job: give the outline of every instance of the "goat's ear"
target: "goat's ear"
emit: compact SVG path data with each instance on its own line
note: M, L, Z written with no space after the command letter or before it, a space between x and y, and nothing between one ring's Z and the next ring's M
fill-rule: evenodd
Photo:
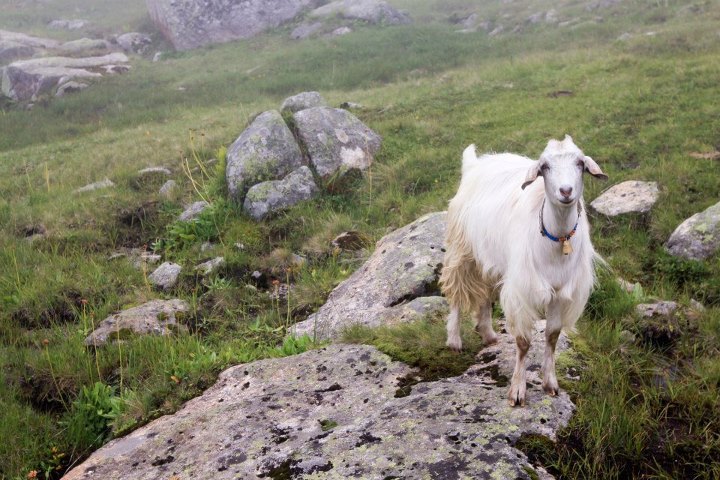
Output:
M587 172L597 179L606 180L608 179L608 176L604 173L596 162L592 158L588 156L584 156L583 160L585 164L585 171Z
M528 171L524 182L521 187L524 191L525 188L536 180L538 176L542 176L542 172L540 168L540 164L539 160L536 164L531 167Z

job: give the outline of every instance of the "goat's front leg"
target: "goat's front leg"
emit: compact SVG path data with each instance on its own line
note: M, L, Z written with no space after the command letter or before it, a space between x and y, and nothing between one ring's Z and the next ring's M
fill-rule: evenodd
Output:
M510 406L514 406L518 405L525 406L526 384L526 358L530 345L530 340L522 336L516 336L516 344L517 348L516 361L508 397Z
M556 375L555 358L555 352L557 341L561 332L562 326L562 307L561 303L557 301L553 301L548 306L546 313L546 323L545 334L546 344L542 369L543 373L543 379L542 386L544 391L552 396L557 396L559 392L559 387Z

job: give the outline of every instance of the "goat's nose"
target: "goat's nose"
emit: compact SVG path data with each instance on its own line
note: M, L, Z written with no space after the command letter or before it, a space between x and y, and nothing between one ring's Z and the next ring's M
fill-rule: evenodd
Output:
M572 193L572 187L568 186L562 186L564 187L560 187L559 190L562 196L566 198L569 198Z

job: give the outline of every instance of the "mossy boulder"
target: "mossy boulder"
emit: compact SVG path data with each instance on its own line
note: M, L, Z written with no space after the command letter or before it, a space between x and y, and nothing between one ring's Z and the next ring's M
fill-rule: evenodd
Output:
M692 260L704 260L715 254L720 248L720 202L692 216L679 225L669 238L666 247L670 254Z
M308 167L304 166L286 176L283 180L262 182L253 186L246 195L243 207L246 212L256 220L261 220L270 214L287 208L300 202L311 199L318 194L319 190L314 180L313 175Z
M272 110L260 114L236 140L230 147L227 154L226 179L230 196L238 202L242 202L249 188L261 182L273 180L280 180L303 165L303 158L299 147L292 133L285 123L279 112Z

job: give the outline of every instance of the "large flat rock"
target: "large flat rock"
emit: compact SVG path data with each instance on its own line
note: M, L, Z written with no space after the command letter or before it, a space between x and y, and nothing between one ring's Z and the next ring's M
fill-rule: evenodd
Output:
M409 395L396 399L400 379L413 374L413 370L368 346L334 345L293 357L265 360L230 368L222 373L214 386L173 415L162 417L121 439L110 442L65 476L66 480L92 479L179 480L207 478L222 479L291 478L298 479L388 478L489 479L530 479L528 458L512 446L522 434L532 433L554 438L555 432L567 423L574 408L565 392L554 398L543 394L537 373L543 349L536 344L529 357L528 402L525 408L508 407L505 384L512 371L514 341L504 334L498 344L482 351L480 363L458 377L415 385ZM535 338L538 344L543 338L540 331Z
M295 326L295 334L300 335L306 334L318 338L336 338L346 327L356 324L375 326L395 321L410 320L445 307L444 299L437 297L437 283L444 255L443 243L445 234L446 212L438 212L424 216L412 223L389 234L379 241L374 252L365 264L332 291L326 303L317 312ZM417 300L428 297L427 301Z
M720 248L720 202L692 216L679 225L669 238L666 247L670 254L692 260L704 260L715 254Z
M607 216L615 216L627 213L648 213L657 201L659 196L658 186L657 182L648 182L632 180L614 185L604 192L590 203L591 207L597 211Z

